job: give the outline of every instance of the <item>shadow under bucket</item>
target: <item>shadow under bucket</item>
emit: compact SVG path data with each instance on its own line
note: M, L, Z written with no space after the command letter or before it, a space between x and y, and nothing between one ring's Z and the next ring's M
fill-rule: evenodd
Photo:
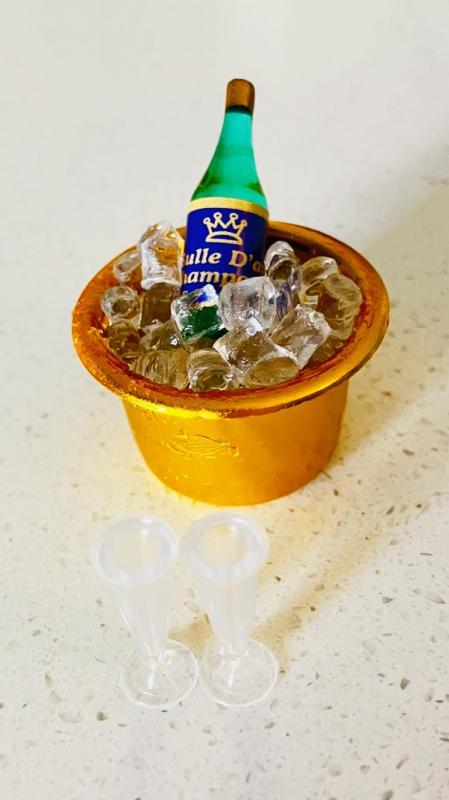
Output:
M254 390L243 389L226 392L196 393L155 384L135 374L107 348L100 299L105 290L116 283L110 261L85 287L73 312L73 341L80 360L96 380L122 399L134 437L148 466L169 487L198 500L219 505L242 505L263 502L288 494L311 480L326 465L337 443L346 401L349 377L362 367L379 346L387 327L389 306L387 292L379 275L363 257L347 245L321 232L288 223L272 222L269 227L268 244L277 239L288 241L303 261L316 255L327 255L336 259L342 272L357 281L364 298L352 335L338 352L324 364L304 368L295 380L275 386Z

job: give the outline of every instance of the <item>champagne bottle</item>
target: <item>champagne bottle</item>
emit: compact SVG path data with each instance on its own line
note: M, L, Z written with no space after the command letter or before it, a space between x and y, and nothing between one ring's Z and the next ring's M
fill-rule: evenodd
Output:
M182 292L189 292L211 283L218 293L226 283L244 279L263 273L263 250L266 233L268 213L266 199L257 174L252 143L252 117L255 93L253 84L243 79L234 79L229 82L227 87L225 115L219 140L215 152L206 172L192 196L188 211L184 258Z

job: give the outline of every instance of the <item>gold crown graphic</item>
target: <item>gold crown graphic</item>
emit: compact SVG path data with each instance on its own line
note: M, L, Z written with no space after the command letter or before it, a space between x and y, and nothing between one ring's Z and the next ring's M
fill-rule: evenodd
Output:
M222 212L218 211L213 214L214 222L208 216L202 220L208 231L205 241L210 242L242 245L242 238L240 234L247 225L247 220L241 220L237 225L238 213L232 211L229 215L229 220L223 223Z

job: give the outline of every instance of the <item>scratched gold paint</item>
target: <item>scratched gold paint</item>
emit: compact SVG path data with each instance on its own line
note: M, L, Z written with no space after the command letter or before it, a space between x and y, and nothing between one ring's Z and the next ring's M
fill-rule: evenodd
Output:
M321 232L287 223L271 222L268 231L268 242L278 239L288 240L296 250L302 261L317 254L329 255L337 260L343 272L357 281L365 297L353 334L340 351L325 364L304 369L298 378L282 385L255 390L241 390L200 394L158 385L132 373L106 346L99 300L104 290L115 283L111 262L92 278L80 296L73 313L73 340L79 358L96 380L122 399L134 437L148 466L167 486L201 501L222 505L236 505L263 502L292 492L312 479L327 463L337 442L346 401L348 380L372 355L380 344L388 324L388 296L380 276L362 256L345 244Z

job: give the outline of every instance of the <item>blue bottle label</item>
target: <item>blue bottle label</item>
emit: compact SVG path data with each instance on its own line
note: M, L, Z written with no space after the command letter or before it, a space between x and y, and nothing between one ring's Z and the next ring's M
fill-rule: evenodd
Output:
M228 283L263 274L263 251L266 233L268 211L261 206L244 200L217 197L191 201L188 213L184 256L182 292L189 292L211 283L218 293Z

